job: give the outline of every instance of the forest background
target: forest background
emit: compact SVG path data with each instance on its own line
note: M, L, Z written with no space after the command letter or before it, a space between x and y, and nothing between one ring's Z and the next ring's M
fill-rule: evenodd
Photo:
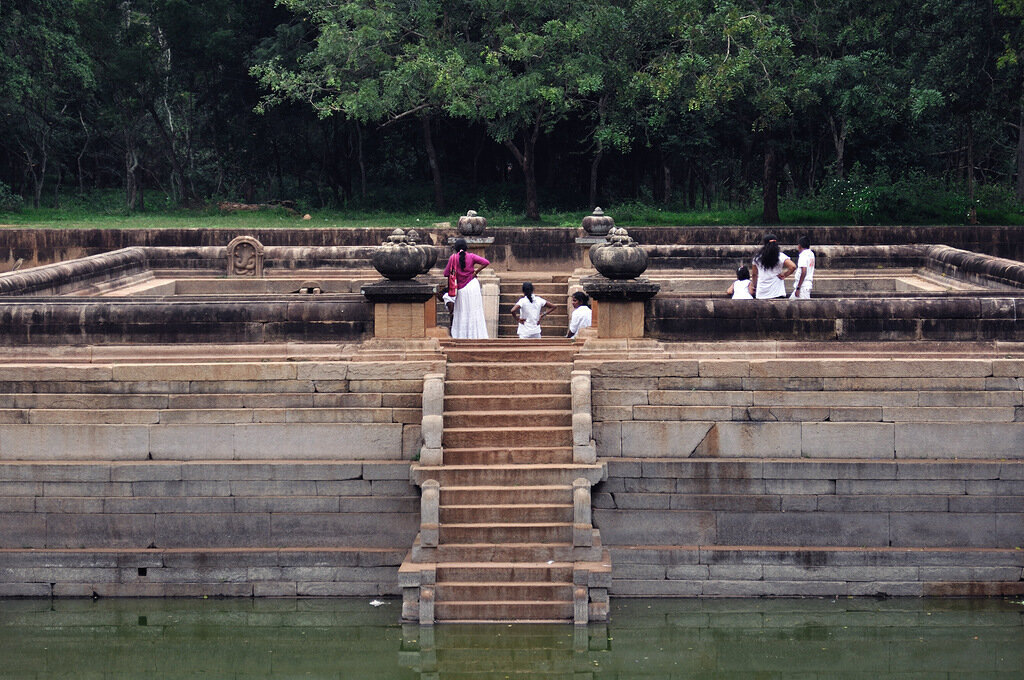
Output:
M618 221L680 223L717 211L707 222L914 223L1024 223L1024 0L363 0L0 0L0 212L71 210L116 215L204 209L222 200L247 202L293 201L300 211L399 212L445 216L469 209L550 223L550 215L612 206Z

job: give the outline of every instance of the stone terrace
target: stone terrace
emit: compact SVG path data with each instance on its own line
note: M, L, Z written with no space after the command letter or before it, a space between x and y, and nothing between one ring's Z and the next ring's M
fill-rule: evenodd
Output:
M386 361L365 346L191 346L186 364L179 346L19 350L0 369L0 596L396 595L397 569L419 526L418 491L409 481L409 460L419 451L422 375L445 364L437 353L379 347Z
M1024 407L1024 347L1011 344L799 344L770 342L721 345L666 345L662 360L588 359L586 350L578 356L575 368L592 370L594 427L599 456L608 462L609 479L594 488L594 525L600 529L614 561L612 595L991 595L1024 593Z

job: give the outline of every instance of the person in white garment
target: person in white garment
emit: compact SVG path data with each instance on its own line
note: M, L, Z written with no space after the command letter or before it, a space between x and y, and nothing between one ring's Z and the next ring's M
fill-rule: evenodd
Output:
M740 266L736 272L736 279L729 287L726 292L733 299L753 299L749 290L750 276L749 269L745 266Z
M577 291L572 294L571 302L573 309L566 337L576 338L581 330L592 325L592 311L589 305L589 297L583 291Z
M512 314L518 322L517 334L520 339L541 338L540 321L554 310L554 306L543 298L533 293L534 287L531 282L523 282L522 287L523 297L519 299L511 309Z
M815 254L810 248L810 241L808 235L801 235L798 241L798 254L795 285L790 299L810 299L813 282L815 266Z
M455 296L452 316L451 337L457 339L487 339L488 337L480 284L478 280L478 273L490 264L488 260L473 253L467 252L467 241L463 238L457 238L453 244L455 252L451 255L443 273L446 278L455 271L458 291Z
M751 276L748 290L756 299L778 299L786 297L786 290L784 280L795 271L796 266L788 256L780 250L776 235L768 233L764 238L762 247L757 255L753 258Z

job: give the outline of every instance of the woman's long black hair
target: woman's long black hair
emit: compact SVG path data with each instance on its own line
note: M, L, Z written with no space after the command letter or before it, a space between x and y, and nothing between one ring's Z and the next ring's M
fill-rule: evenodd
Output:
M763 241L763 245L759 253L755 258L756 263L762 267L769 270L774 269L779 261L780 251L776 236L770 233L765 235Z
M530 282L524 282L522 285L522 290L524 295L526 296L530 303L534 303L533 296L534 285Z
M574 292L572 297L576 299L581 304L585 306L589 306L589 296L585 293L581 291Z
M462 271L466 269L465 259L465 255L467 247L467 241L463 238L457 238L453 244L455 249L459 254L459 267Z

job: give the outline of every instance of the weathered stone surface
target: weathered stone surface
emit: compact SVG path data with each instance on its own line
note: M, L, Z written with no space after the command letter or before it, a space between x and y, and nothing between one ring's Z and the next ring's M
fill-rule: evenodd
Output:
M783 457L800 457L801 449L801 423L745 422L718 422L711 427L694 452L698 456L721 457L719 456L738 457L742 456L774 458Z
M63 460L145 460L149 452L150 440L148 426L134 425L82 425L72 428L59 425L0 425L0 460L52 460L56 451Z
M634 421L621 423L621 455L633 457L686 457L690 456L712 427L711 423L697 421L689 422L639 422Z
M891 458L895 456L895 432L893 424L883 423L803 423L801 427L801 454L810 457L818 457Z
M967 427L958 423L896 423L895 439L896 457L904 458L1024 458L1024 423L990 423L982 427Z

